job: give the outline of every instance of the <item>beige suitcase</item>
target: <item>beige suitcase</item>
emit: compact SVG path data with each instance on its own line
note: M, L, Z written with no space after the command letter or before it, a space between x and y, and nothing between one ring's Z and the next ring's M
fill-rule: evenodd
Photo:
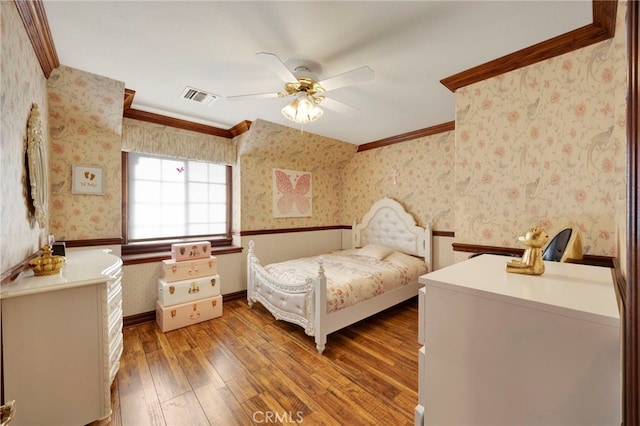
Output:
M211 255L209 258L196 260L182 261L176 261L175 259L163 260L162 263L162 278L169 282L192 279L195 278L208 276L217 274L217 258Z
M200 241L202 242L176 243L171 245L171 254L172 258L179 262L198 259L208 259L211 254L211 243L207 241Z
M162 332L166 332L222 316L223 305L222 302L222 295L204 299L196 301L167 307L161 305L158 300L156 304L156 321Z
M210 276L178 281L168 282L164 279L158 279L157 290L157 298L161 305L165 307L176 305L220 295L220 279L219 275L214 275Z

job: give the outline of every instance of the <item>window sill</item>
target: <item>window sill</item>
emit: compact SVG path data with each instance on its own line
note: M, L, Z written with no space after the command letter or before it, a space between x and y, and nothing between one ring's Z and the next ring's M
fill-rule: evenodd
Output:
M153 252L138 254L132 254L122 255L123 264L125 265L149 263L161 262L163 260L171 259L171 253L167 251L159 251L157 252ZM215 256L224 254L241 253L243 252L243 247L237 246L219 246L217 247L212 247L211 255Z

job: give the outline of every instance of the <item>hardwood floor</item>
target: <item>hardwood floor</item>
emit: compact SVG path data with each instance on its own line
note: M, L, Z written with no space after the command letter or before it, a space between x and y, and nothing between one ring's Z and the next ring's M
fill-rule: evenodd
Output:
M124 329L124 351L119 372L112 388L112 425L255 425L259 424L400 425L413 423L413 411L417 401L418 354L417 331L417 297L386 311L330 335L323 355L317 354L313 338L305 335L301 327L276 320L258 303L251 310L243 299L225 303L222 317L163 334L154 322Z

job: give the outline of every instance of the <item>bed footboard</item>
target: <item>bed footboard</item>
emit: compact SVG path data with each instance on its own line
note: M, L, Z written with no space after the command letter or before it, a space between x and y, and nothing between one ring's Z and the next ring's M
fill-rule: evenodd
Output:
M247 300L250 307L257 301L261 303L276 319L294 323L304 328L306 335L315 336L318 352L323 353L327 335L323 333L322 306L326 312L326 280L321 260L319 267L319 273L317 277L309 277L304 282L293 284L283 282L274 277L261 266L259 260L254 253L254 241L250 241L247 262Z

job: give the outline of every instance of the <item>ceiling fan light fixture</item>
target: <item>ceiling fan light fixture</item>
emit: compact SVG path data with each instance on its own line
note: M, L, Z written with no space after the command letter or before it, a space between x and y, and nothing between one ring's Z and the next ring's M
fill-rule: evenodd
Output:
M297 123L306 123L314 121L320 118L323 114L323 110L314 102L313 98L304 92L301 92L297 94L295 99L293 100L281 110L282 114L288 119Z

